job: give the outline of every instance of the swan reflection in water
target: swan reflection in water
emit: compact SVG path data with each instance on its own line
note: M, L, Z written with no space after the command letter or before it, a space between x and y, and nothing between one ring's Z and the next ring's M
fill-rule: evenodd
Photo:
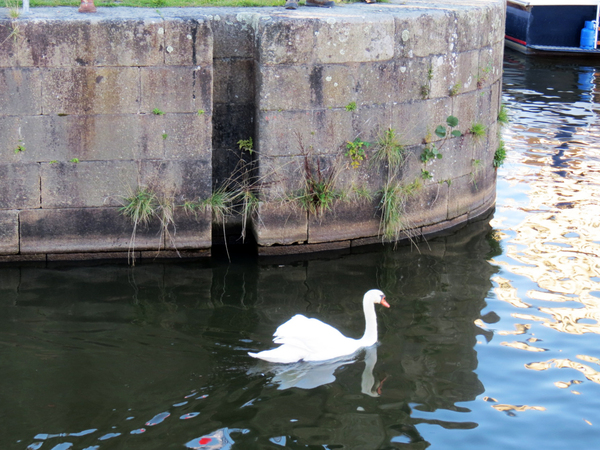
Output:
M247 375L253 375L269 373L273 374L271 381L276 384L278 390L284 390L292 388L298 388L308 390L324 385L332 383L336 380L335 372L341 367L356 363L360 351L355 354L331 360L318 362L300 362L292 364L274 364L261 361L247 371ZM361 379L361 392L372 397L378 397L381 393L382 385L385 379L376 383L373 371L377 361L377 344L364 348L364 357L365 367Z

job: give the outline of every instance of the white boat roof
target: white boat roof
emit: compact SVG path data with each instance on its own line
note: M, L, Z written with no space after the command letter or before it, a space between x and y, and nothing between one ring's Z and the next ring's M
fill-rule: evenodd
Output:
M600 0L509 0L509 3L513 3L518 4L525 7L532 6L571 6L592 5L596 6L600 4Z

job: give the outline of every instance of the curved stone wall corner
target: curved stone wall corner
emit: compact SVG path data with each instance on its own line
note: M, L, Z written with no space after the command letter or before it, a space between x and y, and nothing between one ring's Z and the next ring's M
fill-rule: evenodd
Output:
M431 2L410 1L372 6L357 4L322 11L301 8L293 13L272 14L264 20L256 21L256 136L260 177L268 181L261 193L262 202L254 224L257 241L260 246L303 244L312 249L320 249L317 244L346 241L351 245L379 241L387 230L390 239L430 234L454 227L486 212L494 206L496 174L492 162L499 143L497 118L500 105L505 5L503 1L471 2L449 1ZM297 201L289 200L306 194L305 185L332 178L336 198L309 212ZM405 152L405 161L397 169L376 161L377 146L387 130L393 130ZM382 219L382 192L393 187L406 197L396 204L402 225L389 230ZM440 138L435 131L450 115L458 118L461 137ZM364 160L353 163L348 154L348 142L364 141ZM423 153L434 146L442 157L423 162ZM470 132L473 124L485 128L481 136Z

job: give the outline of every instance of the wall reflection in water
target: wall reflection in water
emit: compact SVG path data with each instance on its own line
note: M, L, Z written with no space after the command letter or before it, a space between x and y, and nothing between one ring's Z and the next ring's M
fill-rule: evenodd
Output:
M422 449L429 445L419 428L422 423L446 429L471 429L478 426L459 403L472 401L485 390L477 376L476 335L487 334L475 325L492 285L490 279L496 269L486 261L500 251L487 223L480 221L452 236L405 248L364 250L360 254L315 256L308 260L156 265L76 267L26 268L2 268L0 329L3 425L0 429L2 448L49 447L68 442L76 448L163 448L186 445L190 448L256 448L301 447L375 449L399 443ZM375 286L384 289L393 308L379 312L380 345L351 359L318 367L302 364L292 367L258 367L245 351L269 348L273 330L293 314L302 313L326 321L350 336L359 337L365 327L361 307L362 293ZM452 418L437 418L436 411L448 411Z

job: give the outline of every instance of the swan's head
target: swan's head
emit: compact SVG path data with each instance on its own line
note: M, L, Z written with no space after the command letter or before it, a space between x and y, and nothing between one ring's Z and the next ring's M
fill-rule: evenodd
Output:
M376 304L380 304L386 307L386 308L390 308L389 304L386 300L385 294L381 291L377 289L373 289L368 291L365 295L365 300L371 301L372 303Z

